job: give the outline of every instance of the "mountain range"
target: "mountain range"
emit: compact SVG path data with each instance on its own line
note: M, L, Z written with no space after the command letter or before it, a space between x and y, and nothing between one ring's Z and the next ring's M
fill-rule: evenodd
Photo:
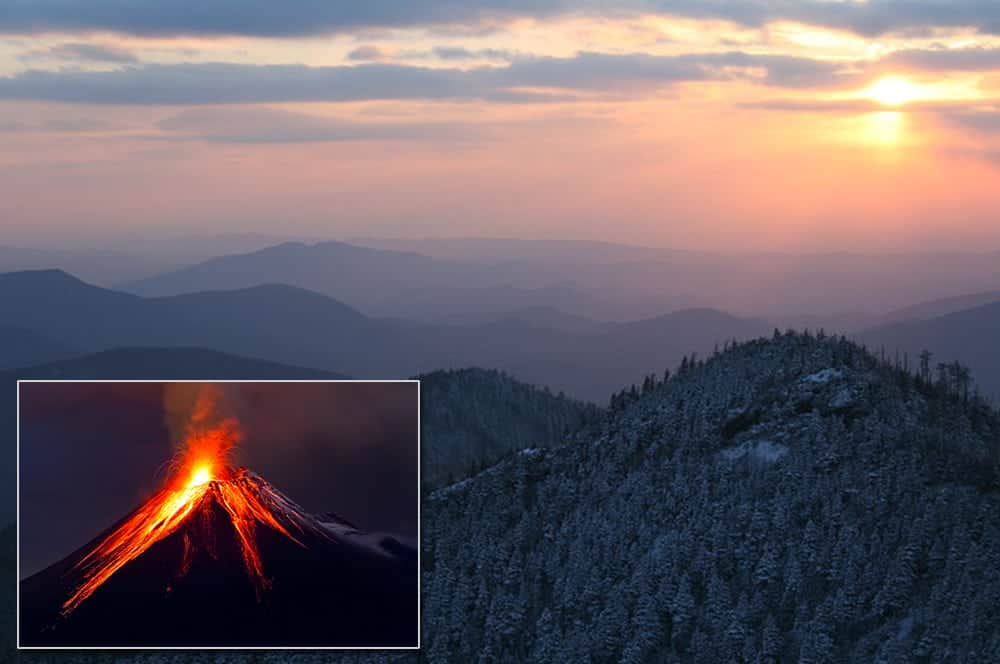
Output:
M323 293L371 315L434 321L441 317L462 320L472 317L534 307L550 307L581 316L622 318L635 311L663 311L672 309L669 297L643 302L625 293L616 299L580 288L558 270L541 265L526 266L518 261L476 263L457 259L434 258L414 252L377 249L332 241L317 243L289 242L248 253L215 257L200 264L122 285L123 290L142 295L173 295L202 290L240 289L267 283L281 283Z
M62 343L53 340L32 330L19 327L0 327L0 371L24 366L28 366L72 357L80 354L80 351Z
M123 290L146 295L170 295L199 290L243 288L270 282L294 285L326 294L370 315L407 318L433 322L443 318L457 321L527 308L550 307L578 317L621 322L652 317L683 309L710 307L745 317L764 317L790 324L810 318L826 320L826 328L850 331L879 323L878 317L924 300L995 290L1000 282L1000 254L725 254L627 246L595 242L468 239L406 241L369 239L358 242L287 243L255 251L220 256L192 266L120 285Z
M91 286L61 271L32 271L0 275L0 307L25 328L88 353L122 346L210 348L282 363L340 372L356 377L403 378L431 370L477 366L506 370L519 379L578 397L603 402L617 387L642 380L652 366L658 371L676 364L684 353L709 351L717 344L733 338L751 338L768 330L767 324L706 309L687 310L634 322L595 324L573 332L545 327L523 318L506 318L478 325L449 325L371 318L327 296L291 286L271 284L230 291L211 291L164 297L144 297Z

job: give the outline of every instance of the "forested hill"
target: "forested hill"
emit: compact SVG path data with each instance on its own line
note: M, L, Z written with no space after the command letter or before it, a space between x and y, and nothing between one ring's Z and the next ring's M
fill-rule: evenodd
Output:
M743 343L622 398L585 442L519 452L473 477L432 492L423 504L423 625L421 653L346 653L333 661L632 662L1000 662L1000 485L997 468L1000 415L951 386L934 384L882 364L859 346L843 340L783 334L775 339ZM120 661L197 662L196 655L122 655ZM332 661L325 653L300 654L292 662ZM218 661L243 661L241 653L223 653ZM262 655L259 661L287 661L283 655Z
M499 370L471 369L439 371L421 375L423 485L433 487L472 474L511 452L523 449L548 447L566 442L570 436L601 417L601 409L518 381Z
M1000 419L988 408L884 365L857 346L843 340L784 335L779 339L743 344L682 373L618 410L592 443L521 454L465 482L439 490L425 503L424 645L430 661L655 662L1000 661L1000 520L1000 496L996 464Z

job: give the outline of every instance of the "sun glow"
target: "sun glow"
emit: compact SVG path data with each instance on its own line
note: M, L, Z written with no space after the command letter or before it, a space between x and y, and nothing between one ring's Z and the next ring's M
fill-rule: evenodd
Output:
M905 128L905 113L890 111L884 111L865 115L865 134L868 142L884 146L894 146L899 144L902 140Z
M903 78L892 76L878 80L865 90L865 96L880 104L893 107L901 106L924 97L925 96L920 86Z

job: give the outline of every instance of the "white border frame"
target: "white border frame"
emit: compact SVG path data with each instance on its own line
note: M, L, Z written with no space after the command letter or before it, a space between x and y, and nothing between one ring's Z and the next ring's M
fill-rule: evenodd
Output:
M421 424L422 420L421 383L420 379L374 380L359 379L253 380L225 379L221 380L191 379L158 380L150 379L119 380L111 379L94 380L82 379L18 379L17 384L17 399L16 490L17 494L16 523L16 650L21 651L113 651L117 650L140 651L164 651L169 650L194 651L420 651L422 638L422 532L422 499ZM416 646L22 646L20 639L20 560L21 554L20 533L20 390L22 383L415 383L417 387L417 640Z

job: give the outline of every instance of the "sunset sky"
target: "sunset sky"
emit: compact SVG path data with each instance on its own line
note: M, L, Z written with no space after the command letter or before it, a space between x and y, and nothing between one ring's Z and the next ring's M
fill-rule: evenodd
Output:
M683 248L734 250L1000 250L1000 4L994 0L457 0L260 2L256 0L5 0L0 16L0 227L4 244L40 245L70 239L96 242L114 232L172 235L253 231L336 238L356 236L480 236L595 239Z

